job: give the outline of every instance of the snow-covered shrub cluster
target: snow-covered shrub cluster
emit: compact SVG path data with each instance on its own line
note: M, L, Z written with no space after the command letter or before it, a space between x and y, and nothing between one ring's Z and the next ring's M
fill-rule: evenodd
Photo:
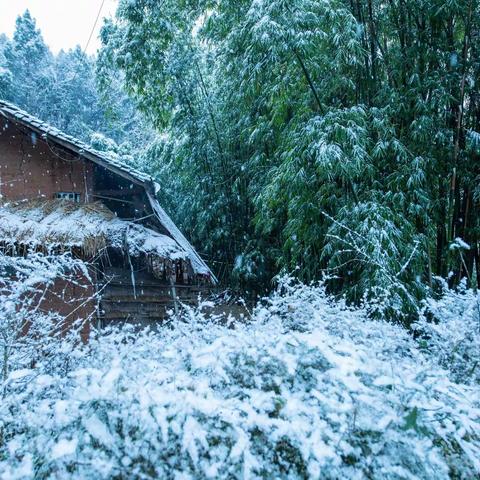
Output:
M77 322L70 321L70 328L66 339L63 326L66 319L48 308L44 302L62 296L65 292L65 286L77 281L79 275L86 279L90 277L85 263L68 254L54 255L45 255L38 253L30 253L24 257L10 256L0 253L0 380L5 381L10 370L17 370L34 364L42 358L53 358L58 364L61 351L69 352L66 343L78 341L78 333L86 319L81 319ZM56 281L63 281L63 288L52 288Z
M449 370L453 379L459 382L480 384L480 296L478 292L465 288L465 284L456 290L449 290L447 286L443 284L443 292L439 299L428 299L419 321L415 326L421 337L420 344L432 358L436 358L440 365Z
M328 298L322 286L302 286L284 282L276 294L253 312L251 320L243 325L206 317L200 310L190 310L159 332L135 332L132 327L95 334L88 345L79 344L70 352L70 369L52 369L50 361L38 362L37 368L12 372L4 385L0 413L0 478L5 479L51 478L93 479L128 478L233 478L416 479L477 478L480 472L480 386L455 383L437 363L437 355L420 351L415 340L400 327L368 319L364 311L351 309Z

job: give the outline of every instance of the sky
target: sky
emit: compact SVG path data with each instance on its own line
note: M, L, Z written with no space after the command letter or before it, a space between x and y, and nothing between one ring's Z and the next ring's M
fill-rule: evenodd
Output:
M37 26L41 29L44 40L55 54L62 49L67 50L79 44L85 49L86 44L103 0L0 0L0 33L4 33L11 38L15 27L15 21L18 15L23 14L27 8L37 22ZM115 12L116 5L118 0L104 0L101 16L88 47L87 52L91 54L96 52L100 45L98 37L103 18L113 16Z

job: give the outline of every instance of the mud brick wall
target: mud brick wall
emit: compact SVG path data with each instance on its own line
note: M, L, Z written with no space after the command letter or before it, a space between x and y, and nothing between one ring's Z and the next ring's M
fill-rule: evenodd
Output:
M50 143L39 135L21 126L16 125L0 118L0 200L7 200L11 201L41 198L50 199L54 198L57 192L74 192L80 194L80 201L84 203L92 200L91 195L93 191L93 165L89 162L78 158Z

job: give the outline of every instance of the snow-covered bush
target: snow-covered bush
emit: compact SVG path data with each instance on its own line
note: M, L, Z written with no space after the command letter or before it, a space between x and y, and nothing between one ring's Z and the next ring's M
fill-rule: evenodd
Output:
M65 287L70 283L77 282L79 274L86 279L90 277L85 263L68 254L56 255L46 255L39 253L30 253L24 257L10 256L0 253L0 364L1 380L5 381L10 370L17 370L33 365L43 357L58 365L60 351L69 352L69 344L76 341L81 327L88 319L81 318L79 322L70 321L68 332L64 328L66 319L48 307L48 302L65 293ZM63 288L59 288L58 280L62 282ZM75 298L69 298L64 300L74 302Z
M435 364L436 359L420 351L415 340L400 327L368 319L363 310L355 310L329 299L322 286L304 286L283 282L277 293L253 312L251 322L240 324L206 317L200 310L187 310L184 316L159 331L112 330L94 335L89 345L77 345L71 354L76 366L66 375L40 362L35 369L12 372L4 386L5 395L0 406L0 477L4 479L57 478L88 479L225 478L419 479L476 478L480 473L480 388L453 382L446 371Z
M451 377L458 382L480 384L480 296L477 291L466 289L464 285L456 290L450 290L444 283L442 294L439 299L428 299L419 321L413 326L420 335L420 345L430 357L435 358L440 365L449 370Z

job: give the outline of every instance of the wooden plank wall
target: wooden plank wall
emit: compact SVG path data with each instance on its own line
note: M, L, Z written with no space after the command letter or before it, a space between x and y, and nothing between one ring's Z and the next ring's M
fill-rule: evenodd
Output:
M132 282L130 270L121 268L107 267L105 271L105 281L98 286L102 291L102 297L100 303L100 319L103 326L109 325L113 323L125 322L138 323L142 325L149 325L153 323L160 323L166 319L168 310L174 310L175 306L174 289L179 303L190 305L196 305L199 295L205 296L209 294L211 288L207 287L188 285L174 285L175 288L157 279L147 272L135 272L135 289Z

